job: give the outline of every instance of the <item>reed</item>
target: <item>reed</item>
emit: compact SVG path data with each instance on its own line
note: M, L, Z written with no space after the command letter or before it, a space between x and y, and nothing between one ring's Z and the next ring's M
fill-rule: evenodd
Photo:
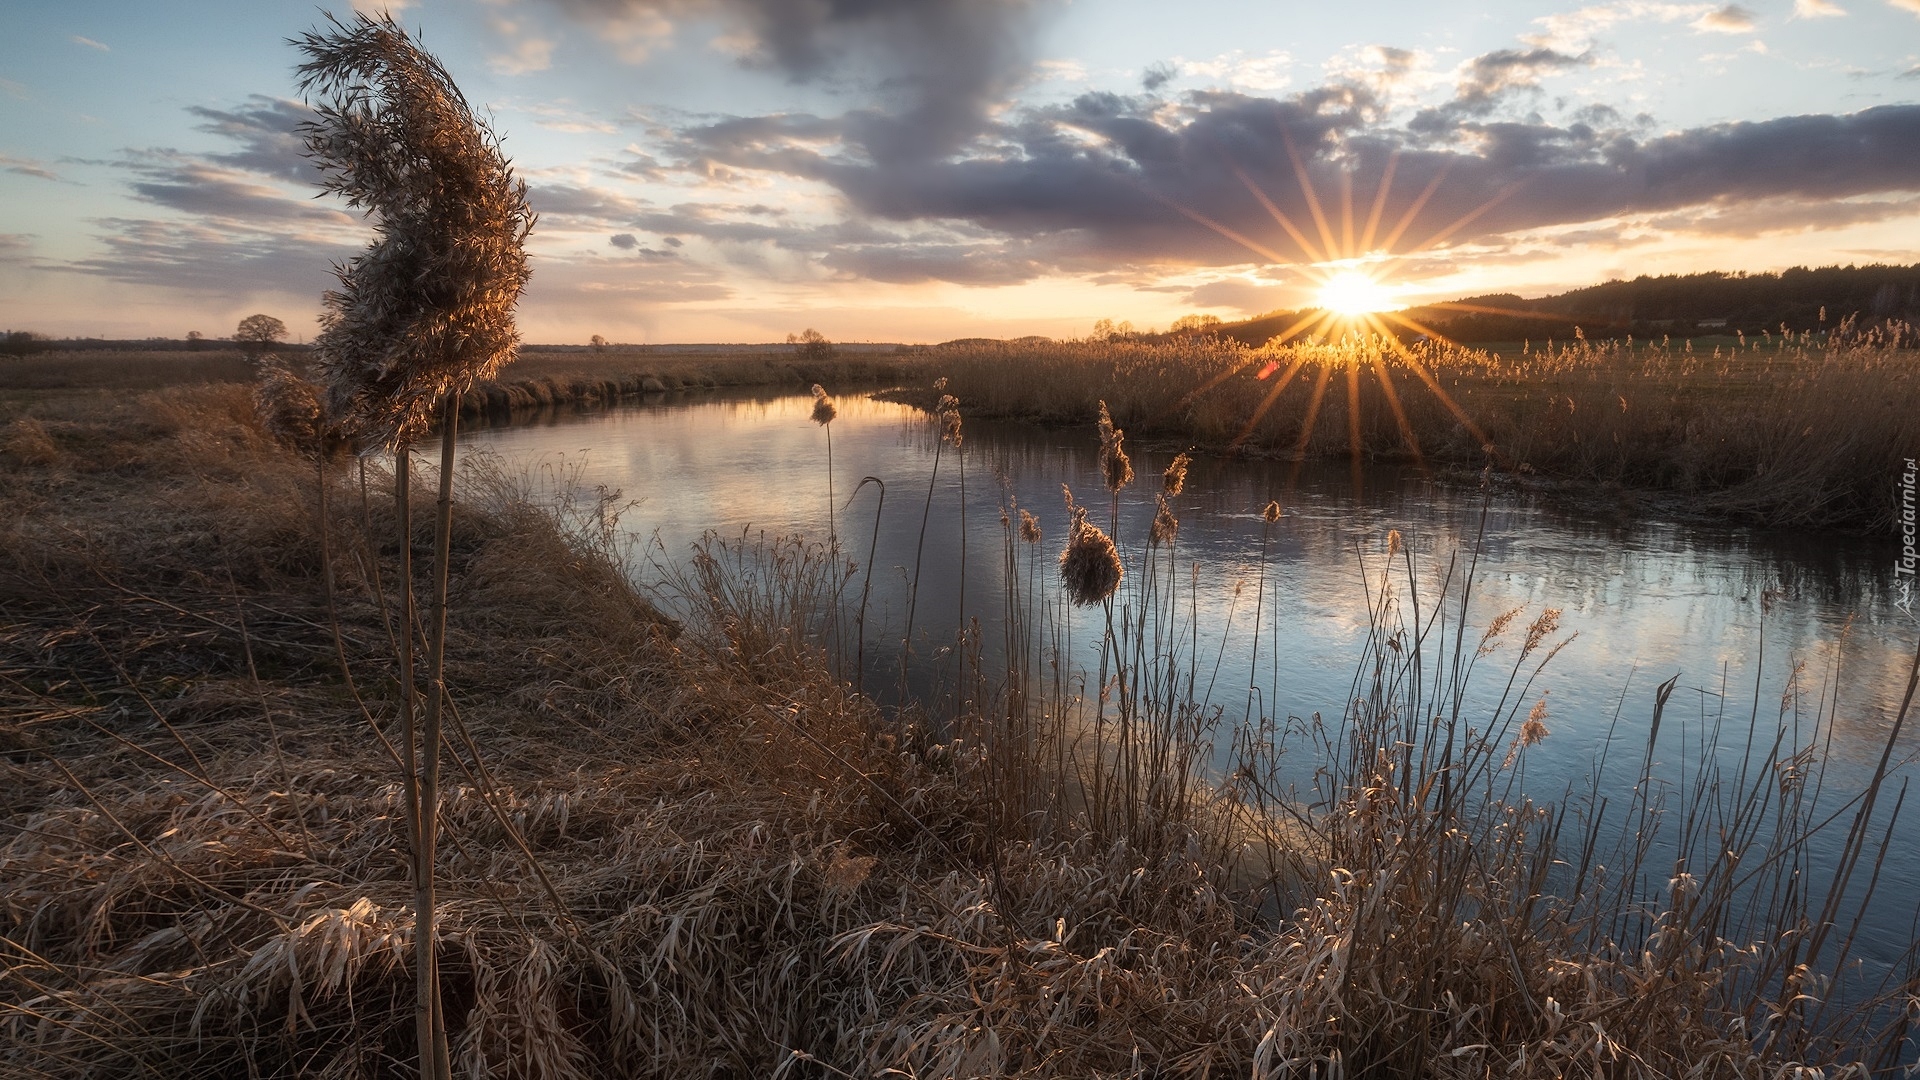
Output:
M512 359L519 342L513 310L530 274L524 244L534 222L525 184L515 177L497 137L475 113L438 60L419 48L391 16L360 14L295 42L307 58L298 69L300 91L319 98L312 120L300 128L306 150L324 174L323 188L368 215L377 237L364 252L336 268L340 289L326 293L314 362L327 391L324 411L363 445L395 455L395 504L402 537L398 628L403 757L415 886L418 1047L422 1076L450 1080L451 1062L437 966L435 877L446 660L446 632L457 430L461 397ZM413 443L438 424L440 443L431 597L424 628L426 686L416 741L409 473Z
M1920 439L1920 414L1909 408L1919 373L1911 330L1899 325L1859 331L1847 325L1822 338L1791 334L1696 349L1691 342L1585 341L1530 343L1502 355L1433 341L1408 346L1380 337L1253 347L1202 338L1163 344L1093 341L968 343L937 347L929 356L978 415L1078 424L1101 403L1138 438L1265 454L1391 459L1473 472L1490 463L1501 473L1587 501L1658 507L1772 525L1873 531L1890 526L1888 491L1899 465Z

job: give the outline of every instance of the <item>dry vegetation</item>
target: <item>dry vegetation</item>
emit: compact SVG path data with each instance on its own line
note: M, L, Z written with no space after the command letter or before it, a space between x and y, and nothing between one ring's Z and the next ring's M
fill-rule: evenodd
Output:
M463 398L463 417L508 417L525 410L559 407L597 407L623 400L644 400L649 395L729 387L775 386L803 389L815 381L846 388L889 385L910 375L912 361L891 355L850 353L824 359L804 359L787 352L673 352L612 349L604 351L527 351L496 379L482 383ZM190 385L252 383L258 372L257 364L233 349L211 349L203 352L94 350L47 353L26 357L0 357L0 421L28 406L125 396L129 392ZM288 349L285 360L304 370L305 352Z
M1195 695L1177 596L1148 565L1171 550L1120 546L1140 621L1114 627L1096 717L1045 659L1060 597L1040 545L1006 534L1018 654L941 739L848 693L807 643L833 579L817 546L714 546L680 580L685 625L668 624L628 584L602 507L534 510L507 476L475 475L452 537L450 782L444 796L438 950L456 1074L479 1076L1774 1076L1792 1062L1889 1064L1905 1054L1905 967L1879 988L1897 1007L1851 1009L1823 973L1844 965L1858 888L1829 909L1804 834L1822 816L1883 827L1869 795L1820 793L1817 750L1832 713L1780 715L1787 738L1755 771L1657 798L1649 780L1604 824L1513 799L1512 776L1524 764L1528 691L1494 717L1459 714L1460 680L1501 656L1523 684L1553 648L1552 618L1463 639L1382 579L1353 706L1322 724L1255 718L1229 735ZM333 463L323 549L313 467L266 439L240 386L165 390L14 416L0 434L0 701L0 1071L9 1076L352 1077L410 1074L414 1056L411 885L398 765L384 747L398 723L391 629L376 575L393 587L395 515L349 461ZM1322 755L1326 770L1312 808L1279 797L1272 755L1287 738ZM1239 744L1241 768L1219 789L1198 772L1204 739ZM1863 825L1845 844L1863 881L1879 856ZM413 546L431 544L422 490Z
M1730 519L1782 526L1882 530L1891 523L1900 463L1920 445L1920 353L1894 346L1914 335L1899 326L1863 334L1842 330L1826 341L1776 337L1695 350L1692 345L1564 342L1503 356L1434 342L1399 351L1376 341L1256 349L1203 339L1160 345L1115 342L978 343L937 348L929 364L951 377L952 391L974 412L1060 423L1086 423L1100 399L1135 437L1256 452L1418 458L1431 465L1496 470L1570 485L1579 493L1607 492ZM1434 385L1459 405L1458 414L1443 402Z

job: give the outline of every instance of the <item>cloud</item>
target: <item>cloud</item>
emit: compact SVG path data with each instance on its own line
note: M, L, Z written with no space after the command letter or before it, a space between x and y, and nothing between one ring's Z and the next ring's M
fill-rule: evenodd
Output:
M1920 214L1920 196L1866 199L1810 200L1783 198L1719 206L1708 206L1647 219L1646 225L1656 230L1718 236L1745 237L1816 230L1832 230Z
M130 156L122 165L136 176L129 187L136 198L151 204L216 221L261 224L299 223L352 227L359 219L331 206L323 205L214 162L167 151L150 151Z
M511 42L510 52L489 54L489 66L498 73L506 75L518 75L547 70L551 65L555 41L532 35L522 36L522 26L510 20L496 17L490 20L494 31Z
M1488 105L1501 95L1513 89L1535 88L1543 74L1589 64L1591 59L1583 55L1572 55L1539 46L1529 51L1499 50L1482 55L1464 64L1456 93L1456 102L1477 108Z
M1467 121L1492 114L1509 96L1518 91L1538 91L1541 77L1553 72L1591 64L1591 54L1572 55L1544 47L1524 51L1503 49L1478 56L1459 66L1454 98L1444 104L1420 110L1409 121L1409 130L1433 137L1448 137Z
M529 183L529 204L540 217L540 231L549 232L557 228L575 228L598 232L610 225L630 224L649 208L650 204L617 191L587 183L551 182L536 180Z
M637 239L632 233L615 234L609 238L609 243L614 247L625 250L634 249L638 244Z
M1534 19L1543 32L1523 39L1530 44L1566 52L1584 51L1592 46L1597 35L1620 23L1646 21L1669 23L1702 19L1716 10L1712 4L1683 4L1659 2L1655 0L1622 0L1614 3L1600 4Z
M1891 6L1911 13L1920 16L1920 0L1888 0Z
M1750 33L1756 29L1754 13L1736 4L1728 4L1705 14L1689 25L1700 31L1735 34Z
M10 156L5 154L0 154L0 168L7 172L58 182L62 178L37 160Z
M334 284L329 267L356 254L359 245L329 241L313 234L261 228L237 228L199 222L109 218L96 220L104 253L59 265L63 268L127 284L148 285L221 296L260 291L278 291L316 296Z
M0 233L0 262L21 262L32 251L34 234Z
M1843 17L1847 15L1847 11L1831 0L1794 0L1792 18L1809 19Z
M71 36L70 41L83 46L103 52L112 52L111 48L107 45L98 41L77 34Z
M1452 115L1431 113L1396 128L1383 119L1378 99L1363 87L1328 85L1281 98L1201 90L1178 100L1101 93L1009 114L969 151L937 160L875 161L840 139L844 121L801 114L732 118L682 130L661 157L701 176L764 172L820 183L840 195L850 218L886 228L939 230L921 238L937 254L918 261L893 250L906 239L867 239L859 252L838 251L845 239L823 229L759 220L711 206L688 218L683 207L642 217L636 226L810 253L835 270L897 280L923 273L946 281L1019 280L1039 267L1094 274L1118 267L1220 266L1317 260L1330 254L1314 212L1295 178L1294 155L1320 198L1320 213L1336 216L1343 182L1361 215L1378 199L1383 213L1371 243L1406 254L1422 244L1480 244L1510 233L1697 207L1760 207L1753 214L1725 216L1726 227L1750 234L1790 224L1820 201L1920 190L1920 105L1883 106L1848 115L1811 115L1699 127L1647 138L1603 108L1557 124L1499 119L1499 95L1580 58L1538 51L1484 56L1466 65ZM1343 226L1329 218L1336 249ZM1486 101L1487 116L1462 115Z
M489 66L496 72L506 75L518 75L547 70L551 65L555 42L540 38L527 38L518 42L510 52L489 55Z
M673 32L673 19L719 19L735 31L726 36L746 66L781 74L795 81L863 85L874 103L852 109L845 118L847 136L874 160L901 161L937 158L963 146L986 126L990 116L1031 73L1030 27L1041 6L1036 0L863 0L829 3L800 0L547 0L595 29L617 47L651 49Z
M1290 85L1291 79L1287 72L1292 63L1291 57L1283 51L1273 50L1261 55L1249 56L1242 50L1234 50L1206 61L1178 61L1179 73L1198 76L1210 80L1212 85L1248 91L1276 91Z
M1282 286L1259 284L1241 279L1224 279L1196 286L1187 293L1186 302L1195 307L1233 310L1249 315L1257 315L1286 306L1295 292Z
M192 105L186 110L201 121L195 130L223 137L236 145L232 149L203 155L206 161L290 183L305 185L318 183L321 173L314 161L306 156L304 143L298 132L299 125L315 118L312 109L298 101L254 95L238 108L224 110Z
M384 14L396 13L413 6L413 0L351 0L351 8L358 13L377 17Z

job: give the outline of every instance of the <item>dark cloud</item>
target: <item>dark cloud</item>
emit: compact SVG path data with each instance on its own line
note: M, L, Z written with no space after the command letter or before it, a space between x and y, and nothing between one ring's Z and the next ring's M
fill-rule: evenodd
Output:
M1265 285L1239 280L1224 280L1209 283L1193 288L1187 293L1186 302L1194 307L1234 309L1249 315L1257 315L1285 306L1297 293L1276 285Z
M228 111L193 105L186 110L201 121L196 130L223 137L235 144L233 148L205 155L208 161L288 182L317 186L322 173L304 151L304 144L297 131L298 125L314 118L313 110L301 102L255 95L242 106Z
M874 161L832 144L837 121L794 115L732 119L682 130L676 150L683 167L703 172L768 171L823 182L845 198L849 219L979 230L986 247L1017 237L1020 257L983 260L1025 274L1031 259L1057 269L1094 272L1122 263L1208 265L1299 261L1325 256L1328 246L1294 169L1295 156L1317 195L1336 249L1345 243L1338 211L1342 183L1350 183L1356 216L1364 218L1391 172L1373 247L1390 238L1402 254L1424 244L1482 240L1518 230L1596 221L1623 214L1776 202L1782 222L1813 202L1920 189L1920 105L1883 106L1848 115L1809 115L1701 127L1650 138L1610 109L1588 109L1562 124L1453 117L1422 130L1384 125L1380 100L1362 86L1331 85L1283 98L1200 91L1176 102L1095 92L1067 104L1012 113L962 155L902 162ZM1537 50L1486 57L1468 67L1457 102L1515 87L1547 67L1584 62L1581 58ZM680 231L802 245L824 241L710 214ZM945 259L959 280L977 280L970 260ZM676 228L677 212L641 226L663 232ZM1304 246L1260 201L1263 195L1305 240ZM1353 222L1356 244L1365 223Z
M1437 107L1420 111L1409 122L1410 131L1429 135L1444 135L1454 130L1466 119L1490 115L1503 99L1515 91L1537 89L1542 76L1553 72L1591 64L1588 54L1572 55L1544 47L1528 50L1499 50L1476 57L1465 65L1452 100Z
M123 165L137 175L130 187L135 196L145 202L212 219L258 223L305 223L351 226L359 218L259 181L254 177L214 164L210 159L182 156L171 152L150 152L130 157Z
M1005 285L1036 279L1051 268L1039 260L1022 256L1005 245L979 244L946 244L911 242L838 247L826 253L820 261L828 268L852 277L893 284L911 284L935 280L974 285Z
M617 234L610 237L609 241L612 246L624 250L634 249L638 244L637 238L632 234Z
M798 80L864 85L875 104L854 109L844 117L844 132L875 163L923 160L959 149L987 126L990 112L1028 77L1033 22L1047 0L550 0L554 5L584 21L605 26L642 20L716 17L745 32L752 44L745 62Z
M646 203L611 190L586 185L538 182L529 185L528 202L538 215L542 226L572 226L598 230L608 224L629 223L648 208Z
M201 131L222 137L223 147L198 155L167 148L129 151L111 164L131 176L127 187L136 199L172 214L158 219L119 217L95 220L100 255L45 266L124 282L219 294L271 290L317 295L332 284L331 265L356 253L364 227L361 217L312 198L317 171L302 155L295 127L312 113L297 103L255 95L235 110L189 107Z
M334 283L329 267L354 255L358 246L266 229L237 230L190 222L113 218L97 221L103 231L97 238L106 249L101 255L64 264L60 267L129 284L152 285L215 294L260 291L276 291L317 296Z

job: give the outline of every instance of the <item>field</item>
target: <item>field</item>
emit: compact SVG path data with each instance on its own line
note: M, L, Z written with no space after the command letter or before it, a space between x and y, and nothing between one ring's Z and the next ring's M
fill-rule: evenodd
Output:
M1049 665L1056 557L1006 525L1004 556L1023 583L994 616L1021 630L946 723L881 709L832 678L815 631L843 597L842 554L799 539L712 547L669 587L684 620L669 620L633 585L605 505L532 506L512 475L468 475L452 535L447 754L437 947L457 1071L506 1076L1777 1076L1799 1065L1885 1069L1910 1057L1905 1004L1920 987L1910 961L1866 975L1848 965L1892 790L1823 794L1818 771L1827 705L1805 716L1761 701L1755 780L1702 768L1690 786L1657 799L1650 778L1610 817L1592 799L1549 808L1511 796L1537 721L1526 686L1560 639L1551 611L1435 635L1431 613L1460 597L1402 597L1389 547L1353 703L1306 702L1242 723L1194 708L1179 596L1150 570L1169 538L1125 549L1131 623L1091 576L1080 599L1111 605L1097 685ZM8 394L0 430L0 727L5 833L0 839L0 1069L21 1076L379 1076L410 1071L414 1053L411 885L395 738L398 535L387 475L371 463L302 458L263 429L246 385L212 357L181 360L192 386L105 361L59 385ZM1115 410L1136 432L1230 441L1243 411L1158 411L1222 353L1060 347L1038 357L1034 414L1072 420L1119 371L1140 384ZM1565 392L1580 415L1630 379L1580 355L1540 360L1557 391L1522 392L1511 374L1437 365L1458 390L1503 390L1512 415L1542 423ZM1018 412L1007 351L978 346L933 357L967 407ZM1904 357L1863 353L1790 400L1760 384L1752 392L1784 408L1900 377ZM1279 798L1272 757L1289 737L1326 763L1314 806ZM418 592L427 593L432 493L416 482L409 544ZM1464 679L1514 680L1520 691L1493 716L1459 714ZM1095 492L1075 566L1099 563L1107 498ZM1216 738L1239 748L1231 776L1205 775L1196 764ZM1821 821L1839 882L1806 887ZM1871 401L1850 420L1878 439L1912 431L1877 419ZM1685 875L1649 853L1691 852ZM1144 480L1111 498L1152 498Z

